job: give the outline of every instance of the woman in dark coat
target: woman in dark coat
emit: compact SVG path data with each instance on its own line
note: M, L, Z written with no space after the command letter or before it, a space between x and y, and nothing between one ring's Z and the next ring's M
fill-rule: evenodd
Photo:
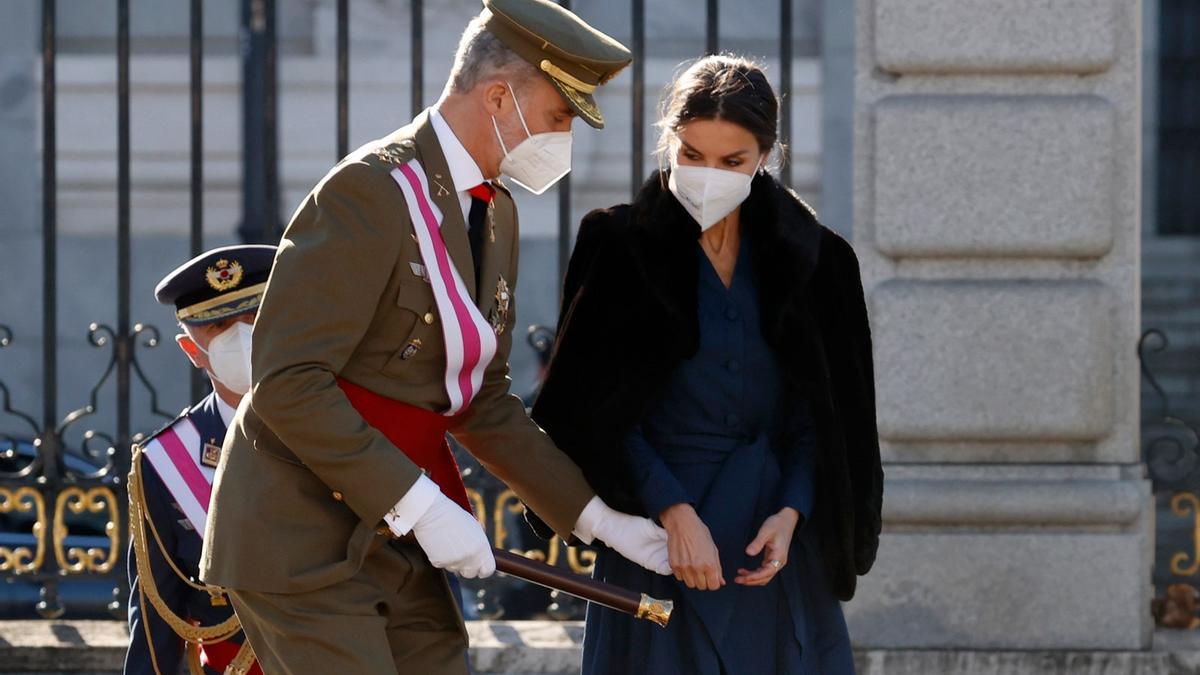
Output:
M595 577L675 602L675 612L666 630L594 605L588 609L583 668L584 674L669 673L692 674L853 673L853 658L840 603L854 594L856 576L869 571L878 543L883 479L876 431L870 335L856 256L847 242L819 224L811 210L763 169L776 145L777 100L759 66L740 58L713 55L697 62L677 80L664 105L660 151L672 167L651 177L631 204L592 212L583 219L567 275L556 349L532 416L579 465L597 492L617 509L658 519L667 530L674 578L657 576L603 549L597 556Z

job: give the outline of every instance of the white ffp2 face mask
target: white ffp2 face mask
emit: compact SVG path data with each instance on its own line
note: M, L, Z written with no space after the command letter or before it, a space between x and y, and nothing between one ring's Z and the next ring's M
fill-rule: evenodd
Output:
M739 206L751 193L751 184L758 167L750 174L701 166L673 165L667 185L679 202L698 223L702 231L709 229Z
M238 395L245 395L251 388L251 361L252 325L239 321L219 334L210 341L207 350L201 349L207 354L212 375L226 387Z
M530 133L512 86L508 85L513 95L516 110L527 137L510 151L506 148L494 115L492 119L496 136L505 155L500 164L500 171L522 187L536 195L540 195L569 172L571 167L572 132L545 132L534 135Z

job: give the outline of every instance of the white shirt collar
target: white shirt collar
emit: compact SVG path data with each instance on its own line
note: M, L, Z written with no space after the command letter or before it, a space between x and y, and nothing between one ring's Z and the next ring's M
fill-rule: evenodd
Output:
M486 181L477 164L463 145L442 115L435 108L431 115L431 120L449 170L451 179L456 192L463 193L472 188Z
M221 418L226 428L230 428L235 416L235 409L223 400L220 395L216 395L217 406Z

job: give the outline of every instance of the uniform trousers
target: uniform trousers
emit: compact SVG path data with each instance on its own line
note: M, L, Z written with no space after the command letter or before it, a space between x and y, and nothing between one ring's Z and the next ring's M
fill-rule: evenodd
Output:
M432 566L421 549L411 539L387 541L379 537L358 573L344 581L308 592L280 594L228 589L235 611L264 671L270 675L309 675L318 673L466 675L468 641L461 611L445 572Z

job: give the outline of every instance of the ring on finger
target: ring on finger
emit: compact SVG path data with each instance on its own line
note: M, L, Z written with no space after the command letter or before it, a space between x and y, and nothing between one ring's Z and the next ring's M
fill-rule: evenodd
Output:
M782 566L782 561L775 559L767 560L767 564L771 566L777 570Z

